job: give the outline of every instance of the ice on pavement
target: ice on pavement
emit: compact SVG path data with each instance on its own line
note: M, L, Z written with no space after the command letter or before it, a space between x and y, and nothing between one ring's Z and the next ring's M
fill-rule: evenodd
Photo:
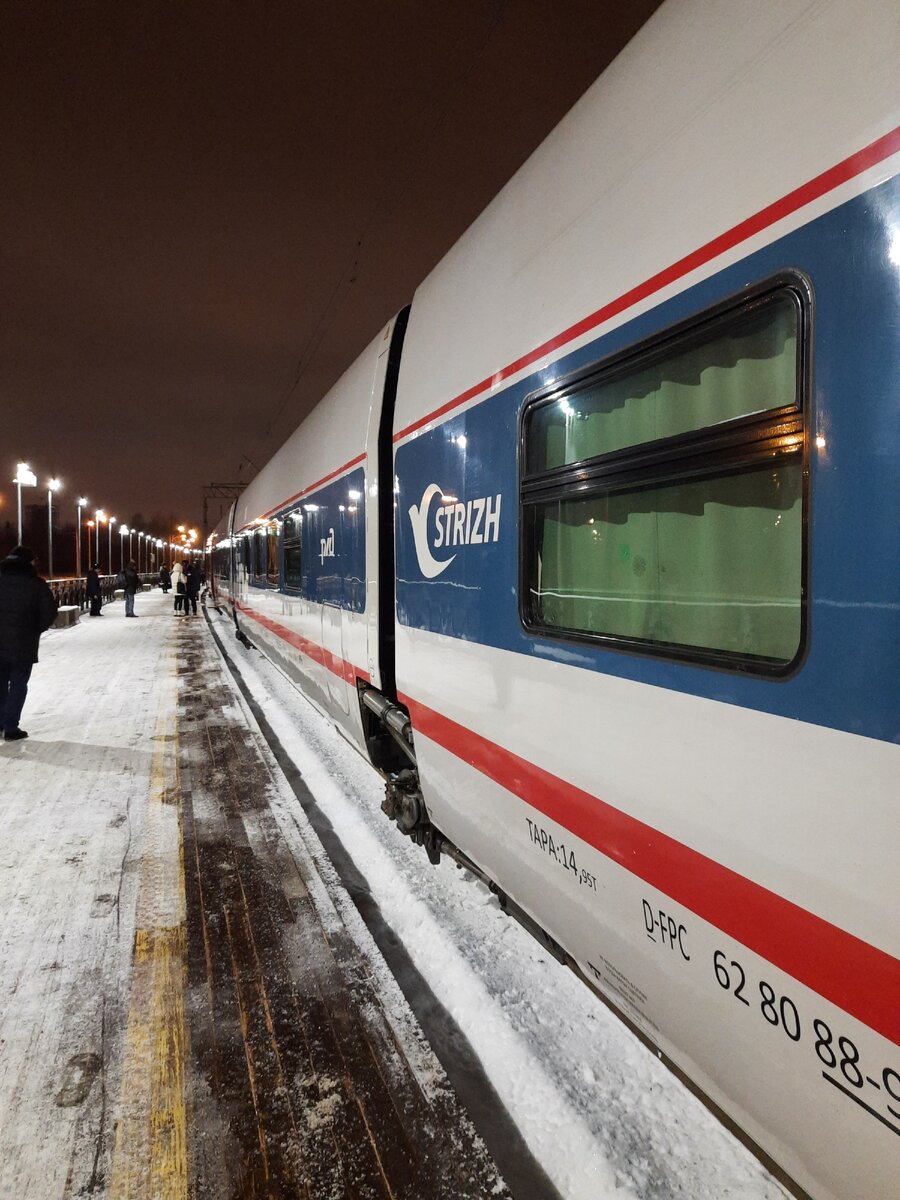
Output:
M787 1194L762 1166L596 997L500 910L487 888L445 859L434 869L421 849L402 837L380 810L384 786L377 775L268 660L231 639L226 644L246 686L367 884L385 919L404 946L419 973L465 1034L531 1151L565 1200L726 1200L782 1200ZM213 616L222 637L231 637L230 621Z

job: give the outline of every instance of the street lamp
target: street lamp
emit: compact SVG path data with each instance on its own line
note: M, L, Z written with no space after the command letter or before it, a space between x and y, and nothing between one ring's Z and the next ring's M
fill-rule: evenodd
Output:
M76 542L76 577L81 579L81 541L82 519L82 509L86 507L90 501L85 497L80 497L77 501L77 519Z
M120 571L124 570L124 536L130 534L129 528L124 524L120 526Z
M95 521L90 519L86 522L88 529L88 569L90 570L93 562L91 541L92 543L92 531L95 527Z
M56 478L52 478L47 482L48 494L48 575L52 580L53 574L53 555L52 532L52 500L53 492L58 491L61 487L61 481Z
M94 555L91 566L95 560L99 566L100 555L99 544L100 528L101 522L106 522L106 515L103 509L97 509L95 513L95 519L96 523L95 530L95 540Z
M138 531L138 554L137 565L138 573L141 574L142 550L142 545L145 535L143 531Z
M22 544L23 530L21 490L23 486L37 486L37 477L27 463L17 463L17 465L17 473L13 481L17 486L18 508L18 543Z
M110 515L108 523L108 569L110 577L113 573L112 568L113 563L112 556L112 539L113 525L118 522L116 517Z

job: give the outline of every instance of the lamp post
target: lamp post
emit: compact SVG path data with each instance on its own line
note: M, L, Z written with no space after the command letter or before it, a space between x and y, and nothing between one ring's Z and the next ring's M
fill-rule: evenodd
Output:
M90 519L86 522L88 529L88 569L91 569L93 560L92 551L92 531L95 526L95 521Z
M106 518L105 512L101 509L95 510L95 534L94 555L92 559L91 565L96 561L99 566L100 556L99 542L100 532L100 528L101 522L105 522Z
M18 543L22 544L23 530L22 501L21 490L23 486L36 486L38 480L28 464L19 462L17 466L17 472L13 482L17 485L18 511Z
M124 539L126 535L130 533L129 528L124 524L120 526L120 571L124 569Z
M112 545L113 524L117 523L117 518L110 516L108 520L108 572L110 576L113 574Z
M142 569L141 567L142 559L142 546L145 535L143 531L138 531L138 553L137 564L138 574L140 574Z
M47 482L48 494L48 575L52 580L53 574L53 550L52 501L53 492L60 490L61 482L58 478L52 478Z
M76 558L76 577L81 578L81 544L82 522L82 509L86 507L90 501L85 497L80 497L77 502Z

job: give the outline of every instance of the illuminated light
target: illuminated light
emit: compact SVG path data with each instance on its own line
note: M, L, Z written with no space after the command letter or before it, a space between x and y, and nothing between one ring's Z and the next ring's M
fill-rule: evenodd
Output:
M131 532L127 526L128 525L121 525L120 528L120 535L127 535Z
M78 506L85 507L89 504L89 500L85 497L80 497L77 502Z
M176 530L180 533L185 533L186 527L183 525L178 525Z
M344 505L339 505L339 511L342 512L346 511Z
M110 525L115 525L113 524L117 523L117 518L111 515L108 519Z
M361 493L357 490L348 490L348 498L351 500L357 500L361 498Z
M27 463L19 462L17 466L16 476L12 482L20 486L37 486L37 477Z
M815 444L817 449L821 450L825 449L826 445L826 439L824 435L817 435L815 439Z
M351 514L355 514L357 511L357 506L351 506L346 510Z
M51 491L58 491L62 486L61 481L57 478L53 478L48 481L47 487Z
M454 503L458 502L458 497L453 495L446 494L442 494L441 498L441 502L447 504Z
M316 504L310 503L303 505L304 510L308 512L314 512L319 511L319 506Z
M467 446L467 436L463 434L455 438L455 442L461 449L465 449Z
M567 417L575 414L574 411L568 399L563 399L560 403L560 407Z

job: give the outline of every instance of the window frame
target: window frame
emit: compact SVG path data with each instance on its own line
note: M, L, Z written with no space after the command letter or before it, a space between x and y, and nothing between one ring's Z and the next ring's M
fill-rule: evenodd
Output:
M282 588L285 594L293 596L301 596L303 592L303 574L305 562L305 557L303 543L303 529L304 521L302 507L289 509L280 517L282 524L281 535ZM287 564L288 552L293 550L300 550L300 570L298 582L294 583L289 580ZM299 532L288 536L287 532L289 524L293 519L296 513L299 525Z
M786 679L797 671L807 655L809 635L809 538L810 520L809 463L812 422L812 366L813 290L808 276L797 270L786 270L768 278L527 395L519 411L517 444L518 500L518 616L525 633L534 638L549 639L769 679ZM736 652L555 627L543 623L534 616L529 569L536 561L537 514L543 504L723 477L763 466L768 462L786 462L798 455L801 467L800 630L797 651L789 662ZM641 366L693 339L706 327L724 324L739 314L747 314L786 294L797 309L796 402L531 474L527 472L529 417L534 411Z

